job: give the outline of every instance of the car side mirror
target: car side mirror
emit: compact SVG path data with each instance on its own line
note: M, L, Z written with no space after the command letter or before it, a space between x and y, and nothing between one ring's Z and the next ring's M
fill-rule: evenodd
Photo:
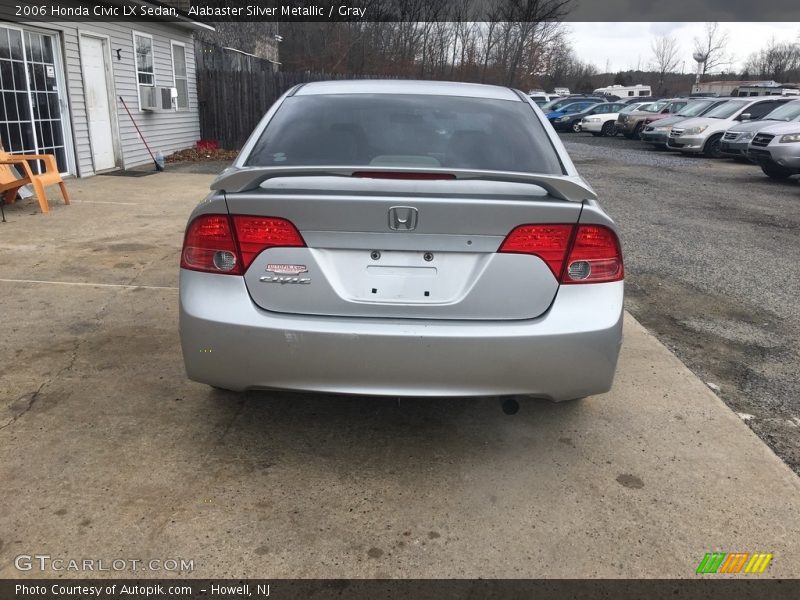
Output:
M739 121L745 121L750 120L751 116L751 114L749 113L742 113L738 118Z

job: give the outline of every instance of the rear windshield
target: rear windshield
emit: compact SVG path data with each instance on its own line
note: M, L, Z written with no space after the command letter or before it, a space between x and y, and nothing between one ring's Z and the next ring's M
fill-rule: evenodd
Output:
M725 119L730 117L746 105L749 101L728 101L713 109L704 115L704 117Z
M372 166L442 168L514 171L550 174L564 174L559 159L542 125L529 104L519 101L432 95L339 94L298 96L286 98L256 143L246 162L247 166Z

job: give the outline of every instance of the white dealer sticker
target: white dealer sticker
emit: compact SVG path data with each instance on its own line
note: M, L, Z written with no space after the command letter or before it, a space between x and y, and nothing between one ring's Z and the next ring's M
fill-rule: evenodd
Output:
M293 275L308 272L308 270L305 265L287 264L268 264L264 270L278 274L289 274Z

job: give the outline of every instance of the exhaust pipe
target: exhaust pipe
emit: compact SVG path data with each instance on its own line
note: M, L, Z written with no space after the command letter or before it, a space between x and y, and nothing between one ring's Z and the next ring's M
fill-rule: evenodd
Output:
M501 405L502 411L507 415L512 415L516 414L519 410L520 406L517 400L513 397L509 397L501 400Z

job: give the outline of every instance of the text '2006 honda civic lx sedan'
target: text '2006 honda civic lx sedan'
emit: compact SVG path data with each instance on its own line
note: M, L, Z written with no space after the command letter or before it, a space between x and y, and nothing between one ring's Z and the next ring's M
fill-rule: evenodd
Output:
M319 82L293 87L270 108L232 166L216 177L210 194L191 214L185 234L180 271L180 335L187 373L195 381L230 390L270 389L395 396L440 396L527 395L565 401L610 390L622 337L623 261L614 223L601 209L590 186L578 174L561 143L539 109L521 92L501 87L459 83L367 80Z

